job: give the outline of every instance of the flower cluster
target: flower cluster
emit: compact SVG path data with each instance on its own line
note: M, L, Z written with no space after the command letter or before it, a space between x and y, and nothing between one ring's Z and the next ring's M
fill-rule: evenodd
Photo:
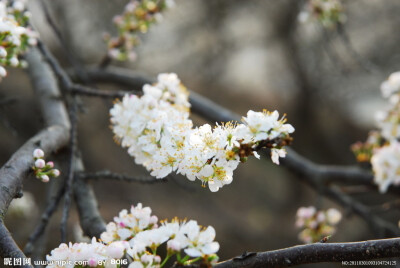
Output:
M380 193L385 193L391 184L396 185L400 185L400 175L398 171L400 170L400 143L397 141L393 141L388 144L376 150L374 154L371 159L371 162L375 176L374 181L379 187Z
M290 143L291 139L289 134L294 132L294 128L289 124L285 124L286 118L279 118L279 112L259 112L249 111L241 124L230 122L221 125L217 125L214 129L208 124L195 128L189 117L188 91L181 83L176 74L159 74L158 82L153 85L144 85L143 90L144 94L141 98L134 95L126 95L122 100L117 102L110 111L112 127L117 141L120 141L122 146L128 148L128 153L134 157L136 163L144 166L157 178L163 178L173 172L185 175L191 181L198 179L204 185L208 184L210 190L214 192L226 184L231 183L234 171L240 162L246 161L247 157L252 155L259 157L257 150L267 147L271 149L271 156L274 163L279 164L279 157L285 157L286 153L284 146Z
M34 160L35 160L33 168L35 176L39 179L44 182L48 182L50 179L50 177L57 177L60 175L60 171L58 169L54 169L54 162L50 161L46 163L44 159L44 154L43 150L39 149L35 149L33 153Z
M306 9L302 11L299 15L299 21L303 22L307 21L311 17L316 18L323 26L327 28L331 28L340 23L345 23L346 17L343 11L344 9L340 0L309 0Z
M342 217L341 213L337 209L331 208L326 211L317 211L315 207L312 206L308 207L300 207L297 212L296 219L296 227L303 229L299 235L299 239L305 243L309 243L321 241L320 240L325 237L330 236L335 233L335 227L340 221Z
M106 245L97 241L94 237L90 243L71 243L67 244L63 243L57 248L52 250L50 254L46 256L48 263L47 268L57 268L64 267L68 268L77 267L99 267L116 268L118 267L117 262L113 261L116 259L121 259L124 255L129 247L129 243L125 241L117 241Z
M47 257L47 261L85 261L83 266L96 267L117 267L112 265L113 261L110 259L121 259L125 254L129 255L131 262L128 268L159 267L163 267L171 257L176 256L177 262L182 265L186 265L200 260L207 265L216 262L218 258L216 253L219 249L219 243L215 241L215 229L211 226L204 228L198 225L196 221L192 220L188 221L180 221L176 218L170 221L164 221L159 224L156 216L152 215L150 207L144 207L139 203L136 207L132 206L129 212L126 210L122 210L113 222L108 223L106 231L102 233L99 243L93 238L92 243L61 244L58 248L53 250ZM157 250L162 244L167 246L167 252L164 260L157 254ZM46 267L70 267L66 265L62 266L49 266ZM181 256L182 250L186 256Z
M151 25L158 21L160 21L162 17L161 12L174 4L173 0L145 0L141 1L135 0L131 0L125 7L123 14L114 17L113 21L118 30L118 37L112 37L108 34L105 34L105 39L108 45L108 55L110 58L122 61L128 60L133 61L136 59L136 54L132 49L139 44L140 40L138 36L139 33L146 33Z
M26 9L27 0L0 0L0 41L1 39L0 48L0 79L6 76L7 72L3 66L22 67L27 65L24 61L20 61L19 56L30 46L36 45L37 33L28 27L28 23L30 14Z
M379 131L374 131L370 133L368 139L364 144L359 142L352 146L353 151L356 156L358 161L370 161L375 175L374 182L379 186L379 190L383 193L387 191L388 187L392 184L396 185L400 184L400 179L398 172L400 165L400 153L398 140L400 137L400 72L396 72L391 74L387 80L382 83L381 87L381 91L384 98L388 99L389 103L387 111L381 111L376 114L377 124Z

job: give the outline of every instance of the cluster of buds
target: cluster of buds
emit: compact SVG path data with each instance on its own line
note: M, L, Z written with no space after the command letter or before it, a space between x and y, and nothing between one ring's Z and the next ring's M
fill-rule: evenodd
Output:
M151 209L148 207L143 207L140 203L136 206L132 206L130 210L122 210L117 218L116 216L112 222L108 223L106 231L101 234L101 239L97 242L94 237L91 243L61 244L58 248L54 249L47 257L48 261L57 261L59 266L46 266L49 267L68 267L59 265L60 261L83 261L84 265L74 267L120 267L112 263L122 263L111 259L121 259L125 254L129 255L131 262L127 268L147 267L152 268L160 268L164 266L170 258L175 256L179 265L188 265L201 260L201 265L210 266L218 260L216 253L219 249L219 243L215 241L215 229L211 226L204 228L198 225L196 221L192 220L188 221L181 221L176 218L170 221L163 221L158 224L158 218L151 214ZM167 246L166 255L163 259L159 254L161 245Z
M374 182L378 185L380 192L385 193L391 184L396 185L400 185L400 177L398 173L400 166L400 147L398 141L400 137L400 72L395 72L390 75L387 80L381 84L381 92L383 97L387 99L389 103L387 111L379 111L376 115L378 130L370 132L368 139L365 143L358 142L351 147L356 156L358 161L363 162L370 161L375 175Z
M131 0L125 7L123 14L114 17L113 21L118 30L118 37L112 37L106 33L104 37L108 45L108 55L110 58L122 61L128 60L133 61L136 59L136 54L132 49L140 43L139 33L146 33L151 25L158 21L160 21L162 17L161 12L174 4L173 0L144 0L140 1L136 0Z
M35 149L33 153L34 160L35 160L33 168L35 176L43 182L49 182L51 176L52 177L57 177L60 175L60 171L58 169L54 169L54 164L52 161L46 162L44 159L44 154L43 150L39 149Z
M311 243L318 242L322 239L329 236L333 235L335 231L335 227L340 221L342 217L341 213L337 209L331 208L326 211L317 211L315 207L312 206L308 207L300 207L297 212L296 219L296 227L302 229L299 235L299 240L305 243Z
M38 35L28 25L30 14L26 9L27 0L0 0L0 41L1 39L0 48L0 79L8 74L3 66L22 67L26 67L26 62L19 60L20 55L26 51L28 47L36 45Z
M328 28L332 28L336 25L340 23L344 23L346 19L343 6L340 0L309 0L307 4L306 9L302 11L299 15L299 21L304 22L310 18L314 18L320 22L324 27Z
M242 120L243 124L232 122L215 126L214 129L208 124L193 129L193 123L189 118L189 112L188 91L181 83L176 74L159 74L157 83L143 86L144 96L126 95L121 101L117 101L110 111L112 127L117 141L121 142L122 147L128 147L128 153L134 157L137 164L141 164L157 178L163 178L173 172L184 175L191 181L200 180L203 186L207 185L211 191L215 192L225 185L231 183L233 179L233 172L240 162L245 162L250 155L259 158L257 151L263 148L271 148L271 158L274 163L279 164L279 158L287 155L284 146L291 143L290 133L294 133L294 128L290 124L286 124L285 116L279 118L278 111L270 112L266 111L260 112L249 111Z

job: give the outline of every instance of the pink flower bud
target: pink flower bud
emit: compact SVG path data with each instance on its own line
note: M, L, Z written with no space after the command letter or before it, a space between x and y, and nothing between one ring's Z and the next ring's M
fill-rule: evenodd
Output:
M90 258L88 261L88 265L91 267L95 267L99 264L97 262L94 258Z
M53 176L56 177L58 177L60 175L60 171L58 169L54 169L51 171Z
M54 162L50 161L48 163L47 161L47 166L49 166L51 168L55 167L54 166Z
M40 168L40 169L45 167L46 164L44 160L42 159L37 159L35 162L35 167Z
M152 224L156 224L158 221L158 217L154 215L153 214L150 218L149 223Z
M42 158L44 157L44 153L43 150L39 149L35 149L33 153L33 156L36 158Z
M42 181L42 182L46 182L44 183L49 182L50 179L49 178L47 175L41 175L40 178Z
M160 263L161 261L161 257L157 255L154 257L154 262L156 263Z
M141 261L144 263L148 263L152 262L152 255L149 255L145 254L141 256Z
M169 240L167 243L167 248L173 251L180 251L181 249L181 243L177 242L179 241L173 240Z
M126 246L122 241L116 241L118 242L114 242L109 245L108 246L106 250L107 254L111 257L115 259L119 259L123 257Z

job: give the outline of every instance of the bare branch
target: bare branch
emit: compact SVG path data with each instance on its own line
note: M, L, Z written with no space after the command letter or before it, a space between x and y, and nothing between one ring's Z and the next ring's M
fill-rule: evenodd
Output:
M25 259L26 257L19 248L13 239L10 233L6 227L5 226L2 219L0 221L0 256L3 258L14 258ZM18 267L33 267L30 265L22 265Z
M73 186L73 191L79 214L80 218L80 222L82 229L87 236L92 237L100 237L100 234L105 231L105 224L98 210L98 206L96 198L94 192L92 188L88 183L88 182L78 177L76 177ZM84 168L81 158L76 158L75 172L84 172Z
M167 178L161 179L157 179L153 177L147 176L134 176L136 177L111 172L108 170L103 170L105 171L92 172L94 173L87 172L79 173L77 174L80 179L89 180L107 179L120 181L131 182L137 182L145 184L150 184L167 182Z
M261 267L284 267L310 263L330 262L353 261L358 261L396 257L400 256L400 237L394 239L372 240L362 242L348 243L318 243L293 247L277 250L253 254L249 254L248 257L244 256L240 256L217 264L213 267L221 268L228 267L232 268L237 267L250 267L254 268Z

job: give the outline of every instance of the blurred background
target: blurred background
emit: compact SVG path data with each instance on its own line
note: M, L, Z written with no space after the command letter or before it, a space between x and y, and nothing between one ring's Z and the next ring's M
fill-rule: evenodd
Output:
M215 0L211 1L191 0L176 0L176 6L163 13L163 21L153 26L147 34L141 36L142 43L136 50L139 58L133 63L112 63L153 77L162 72L175 72L189 89L203 95L241 115L245 115L248 110L274 109L287 114L288 122L295 126L293 149L317 163L356 165L350 145L359 140L365 140L367 132L375 127L374 113L387 105L379 90L381 83L393 72L400 70L400 0L363 0L343 1L346 19L341 32L334 28L324 28L317 20L299 21L299 14L305 9L306 1L282 0ZM182 177L164 183L149 185L100 180L93 183L102 215L107 222L121 210L139 202L150 207L160 219L177 217L197 220L202 225L214 225L221 248L218 254L222 260L238 255L245 251L266 251L300 244L294 224L296 211L301 206L317 205L322 208L338 207L345 216L331 242L356 241L377 238L360 218L335 205L301 182L284 168L273 164L264 156L261 160L252 159L235 170L233 183L214 193ZM72 51L83 65L97 65L107 52L102 38L104 32L116 33L111 18L121 12L128 1L116 0L54 0L46 2L55 21L66 41L65 46ZM108 114L113 101L82 97L86 110L79 117L79 144L87 171L109 170L130 175L148 175L145 169L137 165L124 149L114 143ZM0 83L0 164L5 163L12 153L43 126L43 120L26 73L22 70L9 69L9 76ZM46 188L50 187L31 177L25 181L24 190L33 193L37 207L29 217L18 215L7 215L7 225L22 247L39 220L46 196ZM47 24L38 1L31 0L32 20L43 40L66 68L71 67L59 42ZM47 240L40 245L41 253L47 253L59 244L59 225L62 214L58 210L47 229ZM376 206L394 197L361 192L355 197L371 206ZM76 241L77 212L72 209L69 224L69 240ZM398 211L392 211L383 216L397 223L400 216ZM196 126L205 123L205 119L192 115ZM97 85L110 90L110 85Z

